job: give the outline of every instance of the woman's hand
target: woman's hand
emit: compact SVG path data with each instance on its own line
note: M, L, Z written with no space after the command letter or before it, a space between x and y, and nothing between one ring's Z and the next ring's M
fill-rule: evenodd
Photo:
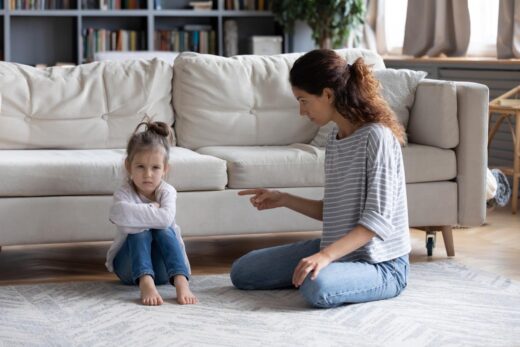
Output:
M326 254L322 252L318 252L311 256L301 259L294 271L293 275L292 282L295 287L300 287L303 283L308 274L312 272L311 279L312 280L316 279L320 271L327 266L332 262L331 258Z
M275 190L259 189L249 189L238 192L239 195L255 195L250 198L251 204L259 210L270 209L284 206L284 200L283 202L284 193Z

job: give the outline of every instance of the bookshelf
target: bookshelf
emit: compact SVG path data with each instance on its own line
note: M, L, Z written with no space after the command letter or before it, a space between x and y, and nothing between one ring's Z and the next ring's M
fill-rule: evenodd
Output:
M201 38L213 43L211 48L215 54L224 55L224 22L229 19L235 20L238 25L239 54L249 54L249 37L253 35L282 35L282 29L275 22L272 13L266 10L237 9L229 9L227 0L213 0L211 10L194 10L189 6L190 0L0 0L0 50L2 60L32 65L41 64L53 65L59 62L67 62L79 64L89 61L97 45L104 45L105 49L119 48L130 48L149 51L160 50L158 36L160 32L178 32L190 31L187 35L193 35L192 30L208 31L205 33L197 33L197 41ZM185 50L211 49L206 43L202 46L199 42L199 46L184 46ZM235 4L244 4L244 0L235 0ZM122 7L133 7L130 9L117 9ZM58 5L66 8L57 9ZM286 41L285 52L288 47Z

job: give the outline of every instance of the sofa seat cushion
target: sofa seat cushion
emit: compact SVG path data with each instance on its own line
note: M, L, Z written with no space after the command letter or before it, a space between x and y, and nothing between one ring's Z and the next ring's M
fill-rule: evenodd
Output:
M264 187L275 188L286 187L303 187L324 186L324 149L306 144L294 144L287 146L250 146L246 147L226 146L214 146L201 148L197 152L203 154L211 155L227 161L228 177L228 187L233 189Z
M455 178L457 174L455 150L446 149L409 143L408 146L402 148L406 179L407 183L432 182L451 180Z
M112 194L120 185L126 174L124 167L125 150L121 149L104 149L102 150L2 150L0 158L0 171L2 175L0 182L0 195L5 197L24 196L95 195L101 195ZM170 183L179 191L214 190L223 190L227 182L226 169L226 162L220 159L199 154L184 148L171 147L170 160L171 169L166 180Z

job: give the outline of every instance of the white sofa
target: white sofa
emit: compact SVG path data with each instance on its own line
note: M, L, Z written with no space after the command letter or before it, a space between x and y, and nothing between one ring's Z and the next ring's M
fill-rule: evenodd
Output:
M107 217L113 193L124 177L123 162L126 142L136 125L146 115L175 125L176 144L171 153L172 171L167 179L179 191L177 220L185 236L217 235L320 230L321 223L285 209L259 212L252 208L245 197L236 196L241 188L270 187L317 199L322 197L324 149L310 144L320 130L305 118L298 115L298 105L291 93L287 75L298 54L271 56L239 56L231 58L186 53L178 56L173 67L157 59L146 61L104 61L68 68L50 68L43 70L12 63L0 63L2 101L0 119L0 245L111 240L116 230ZM423 80L417 89L408 125L409 145L403 148L406 171L411 226L444 226L447 231L454 225L480 225L485 219L485 180L488 89L484 86L472 83ZM385 65L379 56L364 50L341 50L349 61L361 55L378 70Z

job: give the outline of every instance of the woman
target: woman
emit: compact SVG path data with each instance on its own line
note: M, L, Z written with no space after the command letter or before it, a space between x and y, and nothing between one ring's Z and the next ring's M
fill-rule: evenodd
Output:
M336 125L329 135L326 146L324 199L316 201L273 190L253 189L241 191L239 195L253 195L249 201L259 210L281 207L286 207L323 222L322 238L253 251L238 259L232 266L231 279L236 287L242 289L277 289L295 286L312 306L327 308L349 303L365 302L390 298L399 295L406 286L409 268L408 255L410 248L405 178L400 143L404 143L404 131L394 114L379 93L379 84L361 58L350 65L332 50L314 50L299 58L289 72L293 93L300 105L300 113L321 127L332 120Z

